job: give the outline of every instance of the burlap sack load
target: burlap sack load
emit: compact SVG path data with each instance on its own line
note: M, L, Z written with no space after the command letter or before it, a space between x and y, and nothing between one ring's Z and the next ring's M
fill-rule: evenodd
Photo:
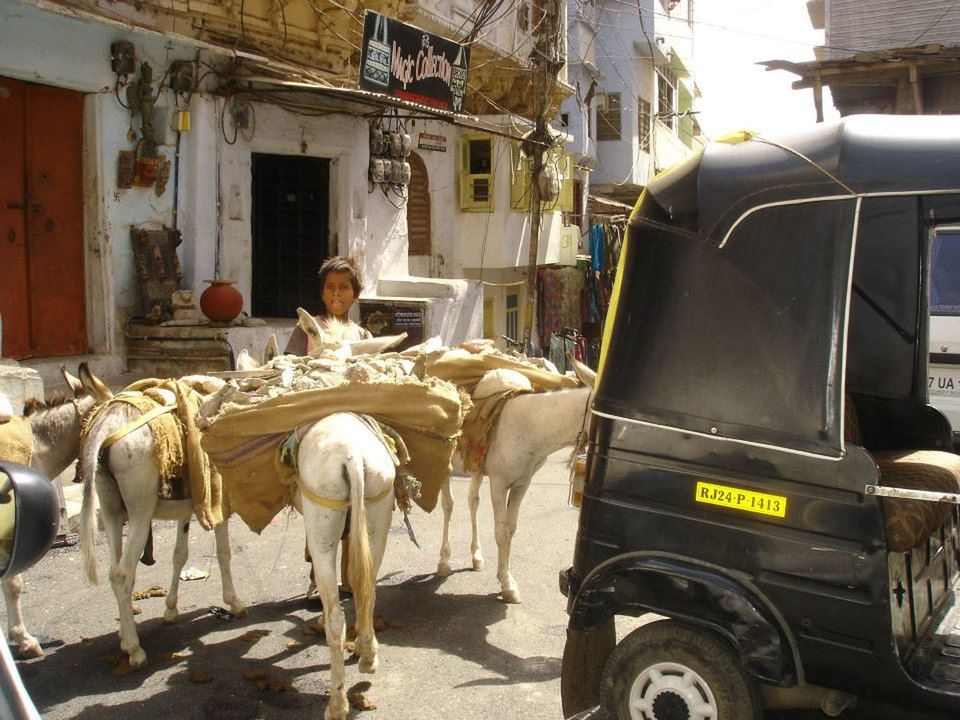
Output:
M485 460L489 445L489 436L499 417L504 404L508 400L518 395L535 392L529 378L514 370L499 369L487 372L477 384L471 395L473 406L464 421L463 432L459 446L465 470L469 472L485 471Z
M352 382L337 386L289 392L251 406L235 408L216 417L202 433L202 445L223 478L233 508L253 531L260 533L280 511L290 503L296 479L295 470L280 460L279 445L298 428L339 411L370 415L399 432L409 451L412 460L405 469L423 484L417 503L428 513L435 507L440 489L450 473L451 460L462 425L464 408L457 387L429 377L424 380L399 383L379 382Z
M33 438L31 426L27 418L14 416L7 421L0 424L0 459L29 466L32 458L32 442Z
M489 445L489 437L498 420L505 401L519 394L533 392L546 392L579 387L579 380L534 366L531 362L497 352L471 352L465 349L455 349L431 355L426 361L426 372L453 383L471 395L473 406L465 420L459 447L465 470L469 472L485 471L485 460Z
M426 359L426 372L430 375L448 381L472 394L477 384L488 371L504 369L518 372L527 378L536 392L551 391L578 387L580 383L577 379L536 367L530 363L499 353L487 353L475 354L465 350L458 349L435 354Z
M223 491L221 478L209 462L200 445L200 436L195 420L203 397L195 386L173 379L145 379L134 383L87 417L81 435L81 448L85 445L95 421L108 408L118 405L129 405L143 415L158 407L169 404L172 399L175 406L171 412L162 414L150 420L149 426L153 436L154 459L161 479L160 494L162 499L171 499L171 484L181 481L187 484L196 517L203 528L209 530L218 526L229 513Z

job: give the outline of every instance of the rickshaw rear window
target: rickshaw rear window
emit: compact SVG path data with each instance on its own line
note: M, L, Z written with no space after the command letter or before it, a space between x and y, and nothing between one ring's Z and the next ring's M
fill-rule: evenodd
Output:
M611 344L607 352L595 406L599 411L694 431L828 455L840 453L839 421L840 357L838 342L845 308L855 203L852 199L765 207L743 218L722 249L688 234L633 224Z

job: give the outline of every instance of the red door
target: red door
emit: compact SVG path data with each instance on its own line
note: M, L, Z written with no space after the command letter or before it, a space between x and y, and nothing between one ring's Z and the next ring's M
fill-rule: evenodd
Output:
M79 354L86 351L86 329L83 230L82 145L83 95L77 92L0 78L0 261L0 313L3 325L3 355L19 359Z

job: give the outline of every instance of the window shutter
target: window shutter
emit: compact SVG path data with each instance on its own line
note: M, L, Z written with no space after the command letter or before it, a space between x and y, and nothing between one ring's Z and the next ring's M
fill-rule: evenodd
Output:
M408 189L407 214L408 238L408 251L410 256L428 256L432 254L429 181L426 167L421 157L416 153L411 153L408 159L411 167L411 179Z
M531 194L530 179L530 163L529 158L523 158L518 145L511 145L511 186L510 205L512 209L522 211L529 211Z
M471 206L470 158L470 148L469 137L465 136L460 139L460 148L461 166L459 175L460 183L460 210L468 210Z
M493 212L493 207L495 157L495 148L492 138L486 134L461 137L460 209L467 212ZM482 167L489 172L470 173L473 166ZM472 148L479 144L478 157L472 157Z

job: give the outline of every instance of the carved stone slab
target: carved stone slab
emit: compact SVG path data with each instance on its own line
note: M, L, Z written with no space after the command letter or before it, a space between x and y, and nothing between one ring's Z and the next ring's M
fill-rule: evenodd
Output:
M179 290L183 274L176 251L182 240L180 232L172 227L155 230L132 228L131 233L136 271L140 287L143 306L144 319L149 323L158 323L171 318L171 297L174 291Z

